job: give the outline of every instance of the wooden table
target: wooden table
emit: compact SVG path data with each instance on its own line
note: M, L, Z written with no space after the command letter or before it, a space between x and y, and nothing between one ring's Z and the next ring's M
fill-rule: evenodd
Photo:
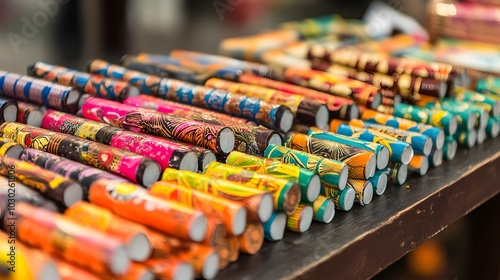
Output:
M441 167L431 169L425 177L412 176L403 187L389 186L383 196L375 197L370 205L363 207L357 205L348 213L338 211L331 224L314 223L310 230L304 234L286 233L284 240L277 242L265 242L263 249L255 256L241 255L239 260L220 272L218 279L313 279L362 279L372 277L431 237L443 230L449 225L500 193L500 139L490 140L469 150L460 147L454 160L445 162ZM500 217L499 207L495 207L495 213L490 213L485 221L493 222L498 233ZM492 248L496 255L492 262L498 264L499 250Z

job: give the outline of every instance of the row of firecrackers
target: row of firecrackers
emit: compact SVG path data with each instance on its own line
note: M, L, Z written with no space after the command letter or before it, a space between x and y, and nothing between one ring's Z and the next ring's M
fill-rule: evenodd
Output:
M475 92L465 83L467 71L451 65L389 56L395 50L414 46L416 42L406 37L394 37L376 42L365 42L359 25L332 16L284 24L280 30L249 37L223 40L221 50L224 54L266 63L250 62L226 57L179 50L171 52L169 56L148 54L126 55L117 66L101 60L90 61L85 73L41 62L28 67L28 76L0 71L0 143L2 186L3 242L14 234L28 279L40 273L58 273L64 280L79 275L92 279L101 277L182 279L195 277L214 278L219 270L237 260L240 253L257 254L265 240L277 241L283 238L285 230L302 233L308 230L313 220L322 223L332 222L336 210L349 211L355 204L367 206L375 195L382 195L388 183L403 185L411 171L424 176L428 169L454 157L458 144L470 147L500 133L500 80L492 76L480 79ZM16 188L15 210L8 202L11 186ZM10 219L17 219L14 229L9 228Z

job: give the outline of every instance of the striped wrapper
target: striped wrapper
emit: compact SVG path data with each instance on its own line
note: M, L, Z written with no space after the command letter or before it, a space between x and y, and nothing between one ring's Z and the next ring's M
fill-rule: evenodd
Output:
M294 67L288 67L281 75L277 74L275 78L281 81L288 82L296 85L305 86L335 95L343 97L351 98L356 101L356 103L375 108L381 103L381 96L378 88L363 82L332 74L320 71Z
M322 193L328 194L331 190L338 189L344 190L348 172L345 172L347 169L346 165L340 161L328 159L323 157L295 150L281 146L270 145L266 151L265 157L270 158L276 158L285 163L291 164L317 173L321 177Z
M434 146L438 149L442 149L444 142L445 135L443 130L436 127L430 125L422 124L409 120L402 118L395 117L391 115L380 113L376 111L370 110L365 110L361 115L361 119L369 123L378 124L418 133L429 136L433 141Z
M348 125L341 121L337 122L337 120L332 120L330 127L330 130L339 134L351 137L351 138L360 139L377 143L386 147L389 151L390 157L390 161L395 162L400 162L406 164L410 161L413 156L414 152L412 146L408 143L401 141L396 138L380 132L373 130L366 129L362 128L353 127Z
M77 182L50 171L44 169L34 164L7 157L0 157L0 175L6 177L10 180L14 181L16 180L40 192L48 198L66 207L70 206L83 198L83 190L81 185Z
M125 254L125 249L122 242L115 238L100 233L94 230L83 227L67 219L63 216L43 209L34 207L20 202L16 207L15 215L17 219L17 223L15 229L17 238L28 245L38 248L51 255L62 258L72 263L92 271L98 274L105 274L122 275L126 273L131 263ZM121 261L123 267L117 267L112 264L117 258Z
M290 134L285 138L284 145L289 148L342 162L349 167L349 178L364 179L373 176L376 168L376 157L374 153L351 146L317 138L313 138L303 134Z
M290 216L295 210L299 204L301 195L299 186L296 182L274 177L233 166L217 162L211 162L206 168L203 173L203 174L213 178L222 179L238 183L249 187L256 188L271 193L274 198L274 211L281 211Z
M286 229L295 232L299 233L303 233L308 230L312 222L313 216L313 208L308 205L301 204L295 211L292 215L288 216L287 219Z
M84 101L82 108L82 113L85 118L124 128L136 132L145 133L164 137L168 139L180 141L209 149L217 153L226 154L232 150L234 145L234 133L227 127L202 123L183 118L175 117L164 114L158 113L148 109L142 109L112 101L91 97ZM222 135L229 137L227 147L223 147L221 141Z
M246 210L242 204L226 199L214 196L207 193L184 187L174 182L159 181L152 185L150 189L151 193L160 197L188 205L203 212L207 216L215 217L221 220L225 226L232 235L239 235L243 232L244 228L236 225L239 224L246 225Z
M92 184L89 193L89 201L94 204L110 210L122 217L145 225L171 235L185 240L200 241L205 237L206 230L206 218L201 212L185 205L158 198L148 193L145 189L133 184L105 179L101 179ZM193 229L194 224L203 224L205 227L197 230Z
M314 201L319 193L315 193L310 190L312 184L319 180L319 176L315 172L290 164L283 163L278 160L269 159L245 154L237 151L233 151L228 156L226 160L227 164L253 171L258 173L271 175L283 179L297 182L299 184L301 191L301 202L310 202Z
M162 181L175 182L180 185L217 196L225 198L242 203L247 209L247 220L252 221L259 221L266 222L271 213L266 217L259 217L259 206L264 198L271 195L268 193L259 189L247 187L230 181L211 178L207 176L192 172L186 171L180 171L172 169L166 169L161 177Z
M290 111L286 106L278 105L273 105L260 100L244 96L210 88L196 85L182 81L157 77L126 69L122 67L110 64L101 60L95 60L90 63L89 68L90 72L108 77L118 78L131 83L139 87L141 92L160 97L166 99L207 109L247 119L272 129L279 129L286 132L290 129L291 124L282 124L282 118L286 115L292 116Z
M163 100L155 97L144 95L129 98L124 101L125 104L146 109L152 109L158 112L180 117L182 117L201 122L229 127L233 132L235 136L235 149L249 154L262 155L265 149L269 143L281 144L282 140L281 136L275 131L252 125L248 120L232 117L227 115L176 103L171 101Z
M266 102L280 104L286 106L291 109L291 111L298 122L308 125L314 125L320 127L324 127L326 124L327 118L323 119L319 118L320 114L325 113L327 108L325 104L314 99L265 87L241 83L237 83L215 78L210 78L205 84L205 86L211 87L245 95L246 96L266 101Z
M13 140L15 139L17 143L26 148L32 148L68 158L69 159L119 175L133 182L136 182L147 186L156 181L159 177L160 168L157 163L149 159L139 155L112 147L76 137L39 128L32 127L27 125L15 123L4 123L0 128L0 136Z
M360 117L359 116L359 109L352 99L335 96L308 88L294 85L265 78L254 75L244 74L238 78L238 82L254 85L275 89L281 91L299 95L324 102L327 106L329 111L330 119L338 119L348 120Z
M108 145L117 148L125 150L147 157L157 162L163 170L167 168L186 169L194 171L197 169L195 154L185 147L174 142L166 140L162 138L149 136L128 131L109 125L81 118L68 114L48 109L42 122L42 128L71 135L88 140ZM192 164L182 164L184 157L189 160L191 157Z
M125 82L107 78L97 75L92 75L63 67L40 62L38 62L28 68L28 75L66 86L70 86L95 96L107 99L122 101L129 96L137 95L139 93L138 89Z
M71 87L64 86L22 75L0 71L0 94L21 101L30 102L49 107L55 109L71 113L76 113L78 110L78 102L81 96L81 92Z

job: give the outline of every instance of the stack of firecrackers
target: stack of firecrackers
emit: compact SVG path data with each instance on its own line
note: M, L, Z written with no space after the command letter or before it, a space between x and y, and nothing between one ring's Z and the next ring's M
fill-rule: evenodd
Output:
M224 40L220 45L223 54L253 61L180 50L172 51L169 56L144 53L124 56L119 65L100 60L90 61L85 72L40 62L28 67L28 76L0 71L0 151L1 209L3 228L1 249L4 257L11 252L10 241L15 236L19 269L28 280L37 275L39 279L190 279L196 277L214 279L219 270L238 260L239 253L256 255L266 241L282 240L286 231L305 233L314 221L330 224L337 210L348 211L355 205L367 206L376 195L383 195L388 184L404 185L410 172L425 175L429 168L440 166L444 159L452 160L459 145L472 147L500 134L500 79L492 76L479 79L473 89L466 84L468 69L406 57L392 57L393 53L418 46L410 37L398 36L375 42L367 40L361 23L334 16L282 24L281 29L249 37ZM10 202L14 188L16 204Z

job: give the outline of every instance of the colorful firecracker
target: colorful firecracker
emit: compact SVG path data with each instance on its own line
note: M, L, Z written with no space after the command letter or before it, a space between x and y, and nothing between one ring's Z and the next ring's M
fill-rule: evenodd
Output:
M18 112L18 105L16 101L11 99L0 98L0 123L7 122L12 122L16 121Z
M22 146L13 141L13 140L0 137L0 156L4 156L12 158L19 159L20 156L23 150L24 150Z
M335 215L335 205L332 198L327 197L322 195L320 195L317 199L317 200L313 202L311 206L313 207L314 213L314 220L319 222L326 223L330 223L333 219Z
M211 162L206 168L203 173L203 174L213 178L223 179L251 187L263 190L272 194L274 198L274 210L278 211L282 211L289 215L294 212L299 204L301 195L300 188L296 182L274 177L233 166L217 162Z
M282 212L274 212L271 217L267 222L263 224L264 232L264 237L266 240L273 241L278 241L283 239L284 234L286 226L287 216Z
M69 159L120 175L133 182L139 183L148 186L157 181L160 175L160 166L155 162L142 156L126 151L111 147L91 141L68 135L26 125L15 123L5 123L0 126L0 133L3 137L14 140L19 144L26 148L33 148L68 158Z
M71 113L76 113L78 109L78 102L81 96L81 92L71 87L64 86L22 75L0 71L0 94L21 101L30 102L49 107L55 109Z
M207 148L217 153L226 154L233 150L235 141L234 133L227 127L217 125L207 124L183 118L170 116L166 114L157 113L152 110L133 107L116 102L97 98L90 97L83 102L82 111L83 116L88 119L101 122L120 127L136 132L145 133L164 137L168 139L180 141Z
M128 219L148 226L174 236L185 240L200 241L204 239L207 229L207 220L203 213L185 205L155 197L139 186L121 181L114 181L106 179L101 179L92 184L89 193L89 201L92 203L110 210L118 215Z
M18 112L16 121L20 123L22 123L37 127L41 127L41 122L44 115L44 109L40 106L25 102L19 101L17 102L18 106Z
M29 75L66 86L74 87L86 93L99 97L107 99L122 101L129 96L134 96L139 94L138 88L132 86L128 83L112 79L105 78L98 75L93 75L59 66L49 64L41 62L38 62L28 68L28 73Z

